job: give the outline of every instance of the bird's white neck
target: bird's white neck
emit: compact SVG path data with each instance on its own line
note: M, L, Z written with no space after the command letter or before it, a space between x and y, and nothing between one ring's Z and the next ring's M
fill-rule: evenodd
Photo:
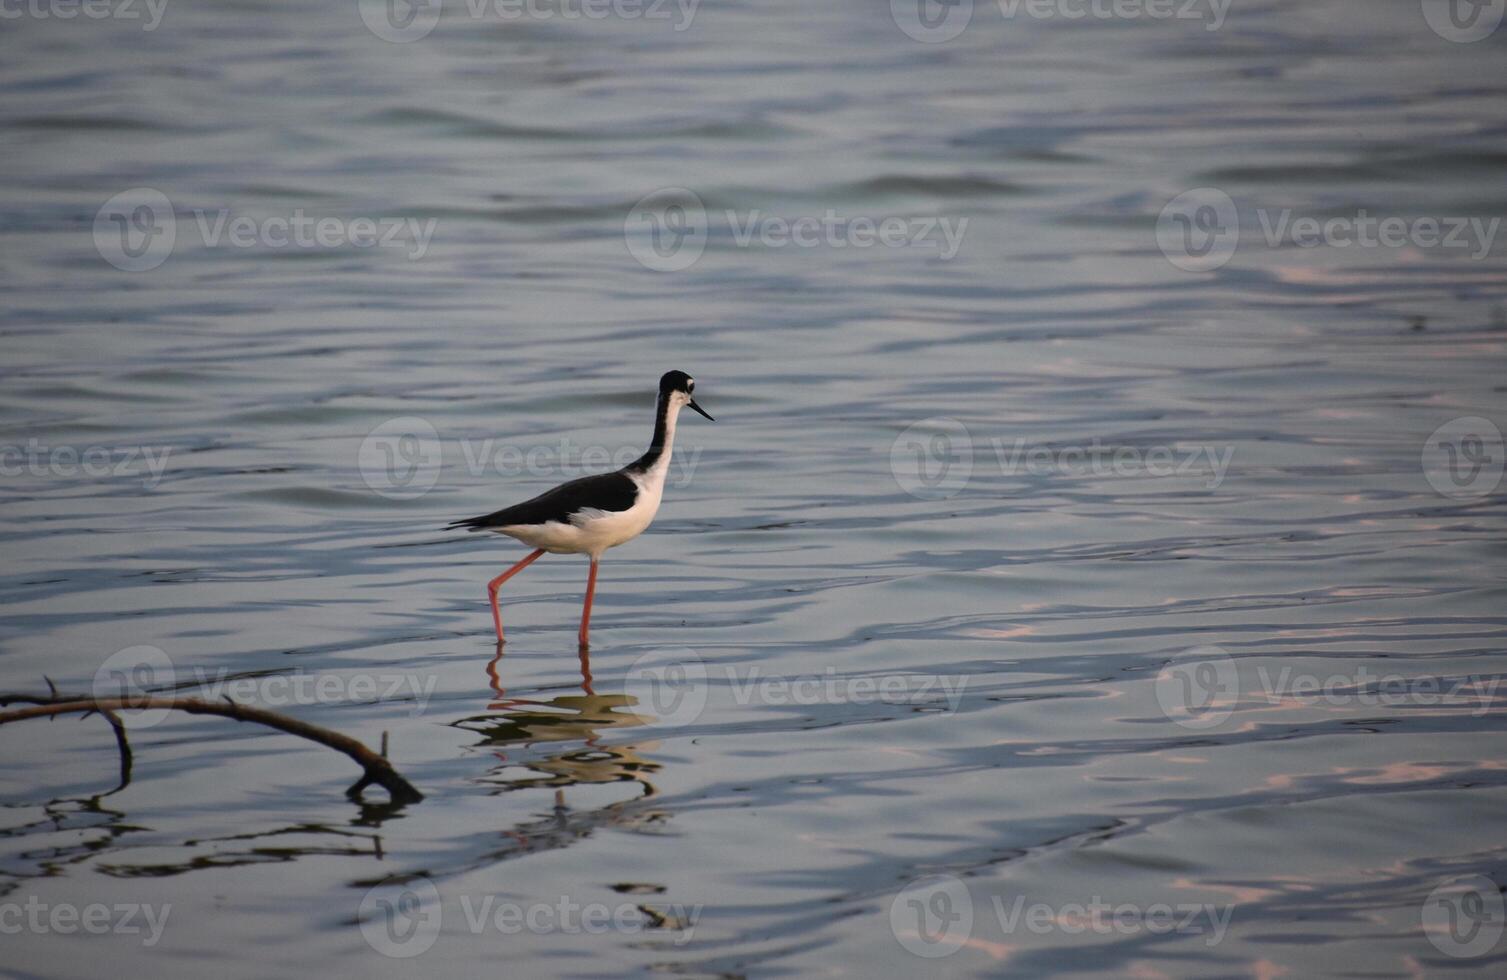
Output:
M640 472L653 482L662 484L670 463L678 416L684 402L673 394L661 400L657 407L656 423L651 443L645 454L627 468Z

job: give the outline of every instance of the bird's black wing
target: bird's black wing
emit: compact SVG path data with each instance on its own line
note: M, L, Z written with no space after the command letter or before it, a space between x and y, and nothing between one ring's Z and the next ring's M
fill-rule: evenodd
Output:
M579 478L556 487L530 500L481 516L453 522L446 529L463 528L474 531L514 525L536 525L552 522L569 523L573 515L587 509L618 512L630 509L637 502L638 485L620 471Z

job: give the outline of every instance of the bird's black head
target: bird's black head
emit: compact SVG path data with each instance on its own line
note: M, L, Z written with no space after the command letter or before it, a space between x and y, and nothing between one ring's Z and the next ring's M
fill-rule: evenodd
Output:
M716 421L697 404L692 396L695 386L694 379L682 371L673 370L664 374L660 380L659 391L660 398L679 402L683 405L690 408L709 420Z

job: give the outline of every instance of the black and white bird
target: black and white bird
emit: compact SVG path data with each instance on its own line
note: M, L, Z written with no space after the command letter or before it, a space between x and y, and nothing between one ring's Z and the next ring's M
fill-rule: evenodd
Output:
M489 531L508 535L536 549L487 585L498 642L504 639L497 594L502 584L546 553L588 555L591 562L579 633L580 647L588 647L590 616L601 554L640 535L650 524L658 511L669 467L679 411L686 406L715 422L693 399L694 380L682 371L670 371L661 377L652 442L643 456L618 471L574 479L530 500L481 516L454 522L447 529L463 528L473 531Z

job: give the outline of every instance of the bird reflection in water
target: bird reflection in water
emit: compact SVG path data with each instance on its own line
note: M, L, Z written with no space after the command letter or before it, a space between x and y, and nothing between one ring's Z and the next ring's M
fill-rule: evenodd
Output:
M487 707L490 713L459 720L451 724L484 736L480 744L505 764L490 771L487 780L505 790L633 781L642 786L641 798L651 797L657 792L648 778L660 765L639 755L642 744L604 745L603 731L644 726L645 718L633 712L634 699L622 692L597 694L591 672L589 651L579 651L580 680L579 691L544 699L509 697L500 676L504 653L500 643L495 656L485 667L492 699ZM569 751L536 755L532 750L547 749L551 743L572 743ZM534 775L524 778L510 777L504 772L521 767ZM508 746L520 747L514 759L507 750Z
M595 689L587 650L580 651L580 691L540 698L509 697L502 681L503 649L499 643L496 655L486 666L489 696L486 713L453 721L450 725L481 736L474 748L485 754L490 767L475 780L497 794L519 790L551 789L552 805L546 813L535 809L531 819L500 829L479 852L469 854L462 863L442 869L428 868L431 877L466 873L529 854L565 848L590 838L599 827L643 833L656 833L670 820L670 811L649 801L658 793L650 778L661 766L640 753L655 748L655 741L604 744L604 733L644 726L647 720L631 711L635 700L626 694L599 694ZM611 786L633 784L635 793L600 805L603 796L612 797ZM590 797L593 806L579 810L568 805L565 794L574 787L577 798ZM640 906L650 918L663 917L659 912Z
M510 697L502 683L503 647L499 643L496 654L486 667L490 699L487 713L458 720L450 724L482 736L478 746L500 762L478 780L500 792L553 787L554 804L551 816L504 831L518 850L538 850L566 846L600 826L647 828L666 820L668 813L640 805L658 793L650 778L661 766L641 753L655 747L655 741L610 744L603 740L605 732L642 727L647 720L633 711L635 700L625 693L597 693L591 672L589 650L580 650L580 690L547 698ZM640 789L634 796L593 810L574 811L566 804L565 792L568 787L599 786L632 782Z

